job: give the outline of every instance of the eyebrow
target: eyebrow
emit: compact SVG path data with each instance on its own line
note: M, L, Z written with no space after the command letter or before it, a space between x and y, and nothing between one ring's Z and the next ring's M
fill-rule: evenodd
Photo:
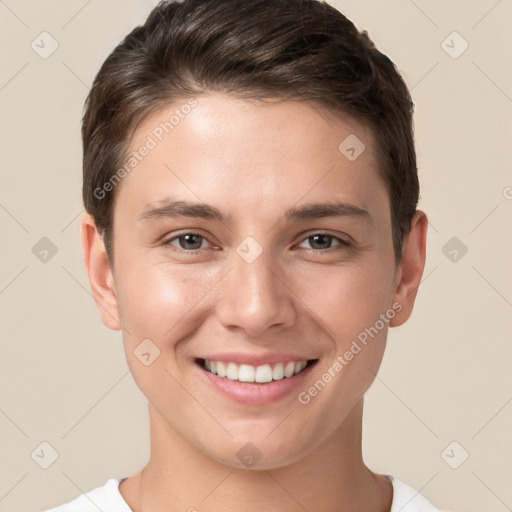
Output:
M139 216L139 221L158 218L168 218L187 217L200 218L219 221L223 223L229 223L232 219L232 214L226 215L219 209L211 205L203 203L196 203L183 201L163 200L155 203L149 203ZM292 207L285 212L284 217L287 221L329 218L344 217L351 217L362 220L367 223L371 221L371 216L367 210L356 205L344 202L323 202L321 203L311 203L299 206Z

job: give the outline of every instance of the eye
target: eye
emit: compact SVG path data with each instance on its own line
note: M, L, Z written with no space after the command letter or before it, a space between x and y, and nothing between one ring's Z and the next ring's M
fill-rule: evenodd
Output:
M351 243L345 240L330 234L326 233L314 233L306 238L302 243L307 242L313 246L313 250L317 252L325 252L331 249L336 250L340 250L347 249L351 247ZM331 245L334 240L338 242L333 248Z
M207 241L205 237L199 233L191 232L186 232L173 237L164 242L165 245L170 245L177 246L172 242L177 241L178 245L177 247L184 252L193 254L200 251L205 247L202 247L202 243Z
M186 232L174 236L163 242L163 244L175 247L180 252L187 254L195 254L200 252L206 248L205 244L209 243L206 237L200 233L196 232ZM327 233L319 233L321 232L310 235L297 247L301 247L307 241L313 248L309 250L316 253L329 252L336 250L346 250L352 247L352 244L346 240ZM333 242L337 242L332 246Z

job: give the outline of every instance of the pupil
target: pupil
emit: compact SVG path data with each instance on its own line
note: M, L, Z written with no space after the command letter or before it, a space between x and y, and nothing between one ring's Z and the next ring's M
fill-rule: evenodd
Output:
M184 235L180 238L185 239L185 245L189 244L187 243L193 243L191 244L196 246L194 247L185 247L183 248L191 249L195 249L200 248L201 244L201 242L197 243L197 240L195 244L193 242L189 242L189 239L195 237L200 238L200 236L199 235L189 234L188 235Z
M309 238L313 240L320 238L321 240L323 239L324 241L327 240L327 244L328 246L328 241L331 237L329 235L325 235L319 234L321 235L313 235L313 236ZM318 246L317 242L315 240L312 245L313 245L317 244ZM321 245L322 245L321 241L320 244Z

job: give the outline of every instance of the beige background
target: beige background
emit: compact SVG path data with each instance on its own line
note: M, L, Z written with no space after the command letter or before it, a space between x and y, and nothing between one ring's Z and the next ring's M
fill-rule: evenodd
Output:
M420 207L428 213L430 222L427 263L414 314L406 325L392 330L380 374L367 395L364 434L366 463L376 471L393 474L423 493L438 506L454 510L497 512L512 509L512 379L512 270L512 169L512 73L510 68L512 1L416 0L377 1L335 0L331 2L368 34L398 66L410 87L416 107L415 123L422 195ZM0 217L2 236L0 295L2 357L0 363L0 511L35 511L61 503L104 483L110 476L124 477L142 468L148 456L147 403L129 375L120 336L101 325L82 265L78 231L81 206L81 145L79 127L83 103L94 76L106 56L130 29L144 20L154 2L139 0L7 0L0 3L0 49L1 160ZM30 46L46 30L60 46L45 60ZM44 236L59 250L44 264L31 249ZM442 250L452 237L457 237L469 250L454 263ZM41 442L50 442L59 456L47 470L39 466ZM464 53L453 58L463 47L454 30L470 45ZM450 468L461 461L466 451L470 457L457 469Z

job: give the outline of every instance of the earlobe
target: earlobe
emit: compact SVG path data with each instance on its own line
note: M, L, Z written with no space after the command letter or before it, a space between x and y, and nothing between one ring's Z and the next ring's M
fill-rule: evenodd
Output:
M411 221L411 227L409 232L404 241L402 252L402 260L397 270L397 281L393 298L393 303L401 304L401 308L390 322L391 327L399 326L406 322L412 313L413 307L424 268L426 256L426 236L428 224L428 220L426 215L423 211L418 210Z
M99 310L103 323L112 330L121 330L117 297L115 292L113 275L103 240L99 233L95 223L90 214L85 213L81 222L81 236L84 264L89 280L93 297Z

